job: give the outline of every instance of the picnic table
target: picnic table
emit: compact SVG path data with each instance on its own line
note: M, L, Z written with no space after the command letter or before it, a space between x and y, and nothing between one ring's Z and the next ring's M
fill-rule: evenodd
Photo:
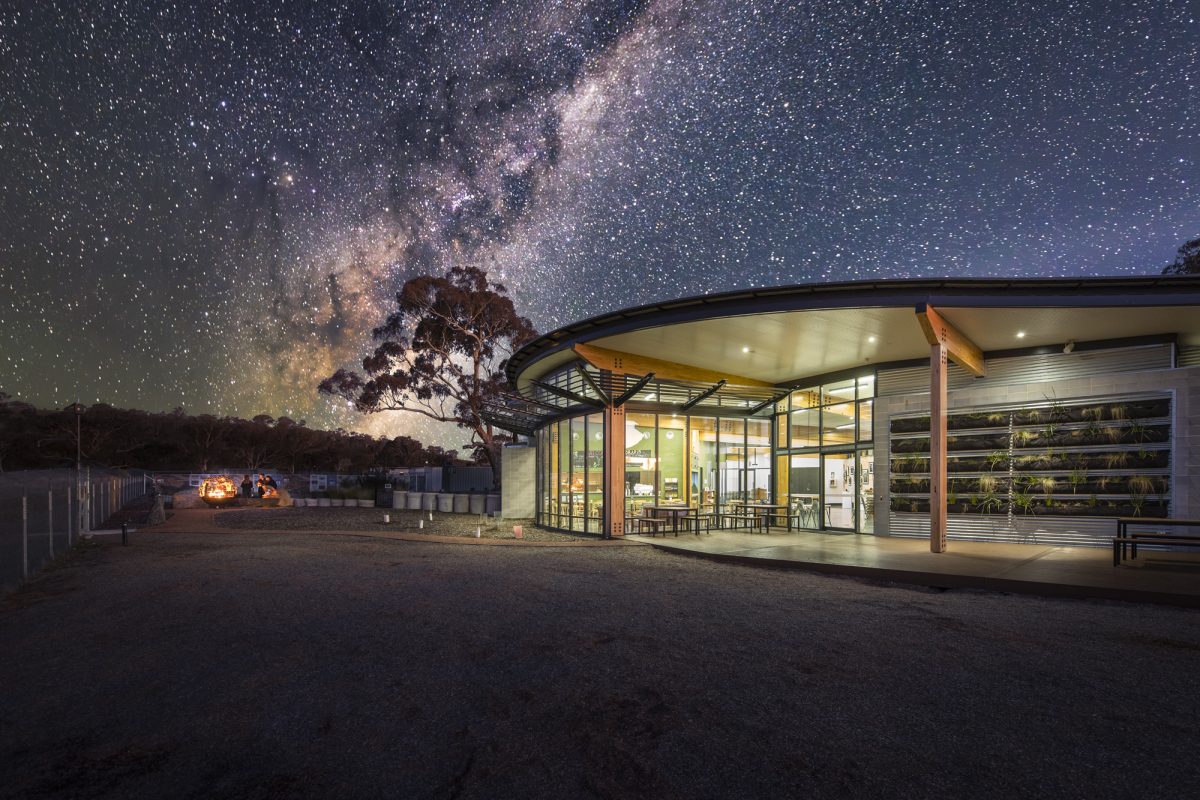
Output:
M1161 518L1123 517L1117 519L1117 535L1113 540L1113 565L1118 567L1128 554L1131 559L1137 559L1138 544L1171 547L1200 547L1200 535L1184 534L1170 534L1163 532L1129 532L1129 526L1146 526L1158 528L1200 527L1200 520Z
M679 526L680 522L695 522L695 532L699 534L699 525L703 518L699 512L698 507L681 504L665 504L663 505L648 505L643 507L644 511L649 511L652 518L669 521L673 532L678 535Z
M781 515L787 518L787 529L791 531L791 518L787 515L788 504L780 504L740 501L729 501L728 506L742 508L742 512L728 512L722 515L725 518L752 522L754 527L762 527L764 533L768 531L772 517Z

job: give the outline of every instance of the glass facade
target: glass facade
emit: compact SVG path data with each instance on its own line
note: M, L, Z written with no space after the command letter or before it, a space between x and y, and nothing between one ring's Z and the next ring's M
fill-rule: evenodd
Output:
M706 416L627 410L625 418L624 500L626 517L641 516L646 505L683 503L707 512L722 511L737 502L770 502L788 505L788 513L802 528L870 532L874 529L873 421L874 377L867 375L800 389L776 405L774 416ZM537 432L538 462L538 523L553 528L599 534L603 532L605 431L603 414L595 413L551 422Z
M787 432L787 439L776 436L775 481L777 503L788 503L790 515L804 528L870 532L874 530L873 425L874 375L863 375L795 390L776 407L776 430Z
M539 430L536 438L538 450L538 470L537 479L539 524L561 529L597 533L601 532L601 518L603 506L603 459L604 429L603 414L594 414L556 421Z

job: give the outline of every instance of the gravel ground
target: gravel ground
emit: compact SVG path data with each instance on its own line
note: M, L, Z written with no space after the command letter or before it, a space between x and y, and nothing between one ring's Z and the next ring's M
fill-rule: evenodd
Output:
M0 797L270 798L275 797L647 797L1176 798L1193 795L1200 782L1200 700L1193 687L1200 656L1200 618L1194 610L955 591L938 593L818 575L727 565L659 553L650 548L481 548L309 535L139 533L131 546L89 544L0 604Z
M429 520L429 512L371 508L291 508L222 511L215 516L215 524L219 527L244 530L288 530L409 531L448 536L474 537L476 528L480 528L481 538L514 538L513 525L523 525L523 540L562 542L599 538L575 536L536 528L533 521L516 519L499 521L478 515L433 512L433 520ZM382 521L384 514L390 515L391 522L385 525ZM425 528L419 529L418 525L423 519Z

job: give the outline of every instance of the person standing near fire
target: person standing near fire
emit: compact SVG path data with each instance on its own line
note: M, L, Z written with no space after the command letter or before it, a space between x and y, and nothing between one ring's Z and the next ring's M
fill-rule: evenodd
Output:
M260 472L256 481L257 493L257 497L262 498L265 494L267 485L264 474Z
M250 475L246 473L241 484L242 497L251 498L253 485L250 479Z

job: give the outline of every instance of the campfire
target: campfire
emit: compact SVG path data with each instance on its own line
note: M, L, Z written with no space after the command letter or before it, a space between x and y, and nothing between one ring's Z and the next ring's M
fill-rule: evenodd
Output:
M224 505L237 499L238 489L232 479L227 476L215 476L204 480L199 489L199 494L203 501L210 505Z

